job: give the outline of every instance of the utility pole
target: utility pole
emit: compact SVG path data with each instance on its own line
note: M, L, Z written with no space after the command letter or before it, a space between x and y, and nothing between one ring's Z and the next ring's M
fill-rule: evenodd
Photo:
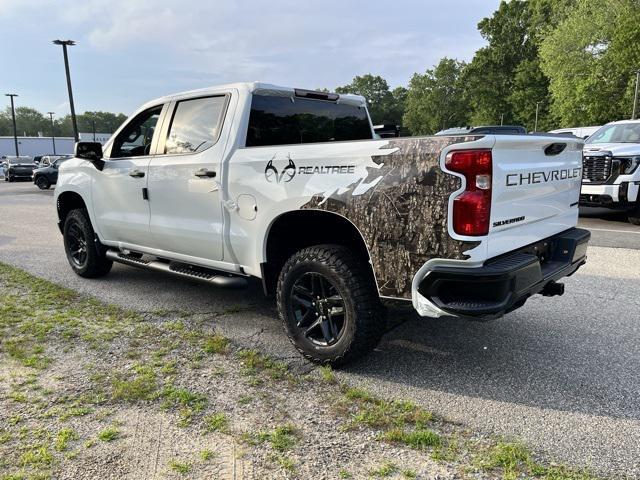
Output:
M502 113L501 116L501 121L500 125L503 125L504 117L504 113Z
M93 139L94 143L96 140L96 135L95 120L92 120L91 123L92 123Z
M17 131L15 114L14 101L14 97L15 97L19 96L17 94L9 93L4 95L10 97L11 103L12 119L13 125L14 139L15 151L16 157L19 157L19 150L17 136Z
M71 115L72 123L74 134L75 142L79 142L79 137L76 118L70 75L69 63L68 59L67 46L71 46L75 45L75 41L71 40L54 40L53 43L57 45L62 45L63 49L65 67L68 91Z
M53 149L53 155L56 155L55 136L54 123L53 116L55 112L46 112L49 114L51 122L51 133Z
M534 132L538 131L537 130L538 121L539 111L539 104L543 102L542 101L538 101L537 103L536 101L536 112L535 119Z
M636 84L635 91L633 108L632 119L636 119L636 114L638 99L639 92L640 76L640 71L639 69L636 73Z

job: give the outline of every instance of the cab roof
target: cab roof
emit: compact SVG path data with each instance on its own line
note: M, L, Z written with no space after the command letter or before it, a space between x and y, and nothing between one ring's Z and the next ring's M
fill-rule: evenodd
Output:
M295 97L297 88L282 86L261 82L239 82L212 86L183 92L179 92L155 99L148 102L140 109L147 108L152 105L161 103L165 103L179 97L186 97L211 94L217 93L221 90L225 90L236 89L249 94L258 93L262 95L287 96ZM332 94L330 95L338 95L337 103L347 103L359 106L366 106L366 99L360 95L348 94Z

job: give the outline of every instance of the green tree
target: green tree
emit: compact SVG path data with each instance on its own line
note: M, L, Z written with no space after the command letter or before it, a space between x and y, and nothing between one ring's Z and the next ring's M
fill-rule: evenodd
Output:
M408 91L406 95L406 108L404 116L404 123L413 135L431 134L448 127L459 126L466 124L468 117L468 109L463 96L463 86L461 80L464 64L453 59L443 58L433 70L428 70L423 74L414 74L410 82Z
M613 120L629 117L631 113L636 70L640 65L640 28L640 0L581 0L558 26L545 37L541 44L540 51L542 69L550 81L550 90L553 96L551 111L565 125L601 124Z
M392 92L386 80L380 76L374 76L370 74L360 76L356 76L350 84L336 88L336 93L349 93L361 95L367 99L369 112L374 124L400 124L402 117L402 99L404 95L401 89L396 89Z
M498 124L504 115L504 123L513 123L515 119L514 111L509 99L513 89L513 83L518 66L523 60L535 58L537 52L529 31L527 2L520 0L503 1L491 17L485 18L479 22L478 29L488 45L478 50L473 59L465 70L464 81L467 91L466 97L469 101L472 111L471 121L475 124Z
M93 112L85 112L77 118L79 131L92 132L94 122L96 131L96 132L103 133L112 133L128 118L123 114L115 114L110 112L97 111Z
M16 121L16 128L18 136L38 136L39 132L45 135L50 128L47 128L48 120L42 113L30 107L22 106L15 107ZM9 135L13 135L13 126L11 118L11 110L9 106L5 111L3 116L7 118L6 124L9 131L5 134Z

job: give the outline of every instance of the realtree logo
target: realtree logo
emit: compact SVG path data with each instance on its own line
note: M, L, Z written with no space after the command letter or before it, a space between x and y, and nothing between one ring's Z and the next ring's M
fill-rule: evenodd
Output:
M287 155L288 164L279 172L276 166L273 165L275 154L265 167L265 177L268 182L277 183L287 183L294 179L296 174L303 175L326 174L351 174L355 173L355 165L344 165L322 166L315 165L311 166L301 166L297 167L291 158Z
M277 169L273 164L273 158L270 160L265 168L265 177L268 182L273 182L280 183L284 178L284 183L288 183L295 177L296 171L296 167L294 163L290 157L288 157L288 165L279 173Z

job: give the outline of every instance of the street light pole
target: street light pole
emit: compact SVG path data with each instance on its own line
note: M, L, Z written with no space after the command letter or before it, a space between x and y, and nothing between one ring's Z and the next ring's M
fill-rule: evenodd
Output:
M53 117L54 113L55 112L46 112L49 114L51 122L51 133L53 149L53 155L56 155L55 137L54 122Z
M13 125L14 139L15 151L16 157L19 157L19 152L17 136L17 131L15 114L14 101L14 97L16 97L19 95L10 93L5 95L11 98L11 103L12 119Z
M639 91L640 77L640 70L639 70L635 73L637 74L636 79L636 84L635 91L633 108L632 119L636 119L636 112L638 100Z
M76 43L72 40L54 40L53 43L57 45L62 45L64 58L65 67L68 91L70 106L72 123L74 134L75 142L79 142L79 137L74 104L72 90L68 57L67 46L72 46Z
M536 101L536 111L534 128L534 132L538 131L537 130L538 121L539 109L539 104L543 102L542 101L538 101L537 103Z

